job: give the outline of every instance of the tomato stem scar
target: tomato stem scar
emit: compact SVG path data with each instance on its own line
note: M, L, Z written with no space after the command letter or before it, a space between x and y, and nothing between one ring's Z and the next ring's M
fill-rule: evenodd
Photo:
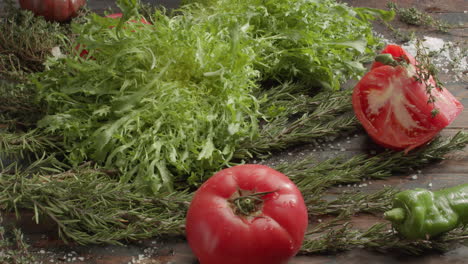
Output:
M242 190L239 189L233 196L236 196L227 200L233 204L233 208L236 214L241 215L247 216L251 215L260 210L262 205L263 205L263 201L262 197L271 193L277 192L278 190L263 192L254 192Z

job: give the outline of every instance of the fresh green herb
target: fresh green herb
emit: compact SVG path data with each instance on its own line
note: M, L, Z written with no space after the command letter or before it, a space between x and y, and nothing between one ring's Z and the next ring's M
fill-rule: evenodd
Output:
M146 196L134 190L132 185L120 183L111 176L116 175L115 171L99 169L88 163L76 168L66 170L66 166L57 161L54 157L47 157L36 161L20 173L14 164L4 167L0 173L0 181L4 184L0 196L0 203L5 210L18 212L18 208L26 208L35 212L34 220L41 223L45 216L57 224L60 237L65 241L72 240L81 244L102 243L121 244L123 240L134 240L163 235L182 234L185 214L191 195L184 192ZM25 172L29 174L34 173L30 178L25 178ZM53 171L42 167L54 167Z
M394 13L365 8L352 8L330 0L308 1L256 1L221 0L210 1L211 5L188 4L171 15L157 9L151 19L155 26L124 22L130 15L121 20L107 19L91 14L73 25L73 32L80 35L76 42L89 51L91 59L80 58L75 51L76 43L62 46L65 57L51 57L46 64L46 71L33 77L38 91L13 88L2 98L17 97L17 101L0 116L0 120L10 132L0 131L0 152L22 160L25 156L28 164L4 161L0 174L0 207L18 214L21 207L35 212L35 221L43 221L47 217L57 224L59 234L65 241L72 240L82 244L99 243L115 243L163 235L167 236L183 234L184 217L192 194L185 189L191 184L198 184L224 166L253 156L264 157L274 151L355 130L357 126L351 111L348 91L337 91L341 83L364 73L363 62L371 59L380 43L372 34L370 20L375 18L390 19ZM336 216L333 221L316 226L313 232L319 239L308 240L303 249L303 253L343 250L359 246L394 248L409 245L412 252L447 246L450 240L412 244L398 240L383 227L378 225L365 232L356 230L348 223L341 229L328 229L343 224L355 213L379 213L388 208L393 189L386 189L372 194L346 193L332 201L325 199L327 189L335 184L357 182L365 178L385 178L395 173L425 165L442 158L447 152L467 146L468 135L460 133L447 142L433 141L427 146L406 155L395 152L385 152L374 157L361 156L316 162L309 158L295 163L281 165L277 169L291 176L304 193L313 218L326 214ZM30 106L31 113L36 109L39 114L30 119L23 115L23 104L35 96L38 92L42 102ZM136 15L136 0L118 1L125 13ZM41 128L30 130L45 111L47 115L40 123ZM457 231L451 238L456 241L464 232ZM153 193L150 199L145 193L149 186ZM21 120L29 120L19 130Z
M416 71L414 78L421 83L426 87L426 91L429 96L428 100L428 104L434 104L436 99L433 95L432 89L437 89L441 91L444 88L442 83L438 77L438 71L437 67L433 64L430 56L427 49L419 38L417 38L415 43L417 51L417 54L415 58L418 63L419 64L415 65ZM430 112L433 117L439 112L439 109L435 108Z
M31 12L18 9L14 6L15 1L11 0L5 0L4 17L0 17L0 56L0 78L18 81L18 80L25 81L27 78L27 74L44 70L44 62L47 56L50 56L52 48L65 45L67 37L70 32L66 25L62 25L45 21L42 17L35 17Z
M291 83L286 83L268 90L263 90L257 97L266 99L260 104L260 108L266 120L261 126L260 137L242 143L240 147L235 154L235 158L240 159L246 159L253 157L265 159L274 151L280 151L292 146L310 143L314 143L317 139L325 137L337 136L343 133L350 133L358 128L358 124L353 113L351 111L351 94L350 90L346 90L334 92L321 92L313 96L308 95L307 86Z
M411 168L415 169L426 164L431 161L443 158L443 155L455 149L463 149L468 142L468 133L459 132L448 141L435 140L425 147L416 150L410 153L386 151L371 157L357 155L347 160L339 157L322 162L314 166L314 159L310 158L306 158L297 162L279 165L277 169L289 176L303 193L307 200L312 199L306 203L311 204L313 200L321 197L326 189L337 184L346 184L360 182L363 178L374 179L380 179L388 177L395 173L404 172Z
M37 93L35 87L25 84L12 83L0 80L0 129L6 129L10 131L24 131L35 127L38 120L42 118L45 112L44 106L35 100L35 97Z
M353 248L364 248L384 252L392 251L412 255L421 255L425 253L446 252L451 249L459 243L466 240L468 233L467 228L461 228L453 231L433 240L421 240L417 241L404 239L400 237L389 228L388 224L384 223L379 223L374 225L366 230L360 230L354 227L351 222L333 221L331 223L325 222L312 231L318 234L312 234L311 238L305 240L301 251L305 254L328 253L334 253ZM319 231L327 229L331 231L323 233Z
M350 8L345 5L332 0L309 1L305 0L293 1L264 1L260 0L248 1L221 0L215 3L216 9L224 10L246 18L242 24L248 26L256 37L255 49L259 56L256 66L261 71L263 79L270 79L282 81L299 80L310 86L323 87L336 90L347 80L360 76L366 71L362 63L368 61L381 44L373 35L369 21L377 16L385 18L391 18L390 12L378 12L374 9L367 8L357 9Z
M49 70L39 75L40 96L47 101L49 114L39 123L46 131L63 135L66 149L70 150L69 161L78 164L90 158L107 167L115 167L124 173L122 181L127 182L131 180L156 192L163 187L167 190L172 189L174 180L179 181L189 178L190 183L198 183L229 162L238 142L257 134L258 101L251 94L256 87L252 80L258 75L252 67L253 52L245 40L250 33L239 28L234 20L226 19L233 25L228 28L215 21L226 18L224 14L201 18L195 18L189 13L171 18L159 13L158 24L154 26L132 23L119 30L110 26L120 22L110 19L92 16L89 24L75 26L75 31L80 34L79 42L86 46L94 60L85 60L72 56L61 59L53 59L48 62Z
M48 115L38 124L48 132L63 136L69 161L75 164L91 159L106 167L115 167L122 171L122 181L148 186L154 193L163 188L171 191L174 181L198 184L214 172L229 163L240 143L258 138L259 103L254 95L259 89L259 80L301 78L306 83L319 83L336 89L344 80L361 75L365 70L361 63L379 43L372 35L370 21L356 18L353 9L330 0L314 2L298 0L292 8L289 1L255 2L221 0L210 6L187 5L171 18L161 11L156 11L153 25L131 23L119 28L128 15L118 21L93 15L85 25L74 25L74 33L80 36L77 41L90 52L88 60L73 56L50 59L47 63L48 70L36 76L40 95L47 103ZM118 2L125 13L136 14L136 1ZM353 127L354 118L343 119L349 127ZM309 119L328 114L315 112ZM350 24L353 29L343 28L341 24ZM296 125L302 127L307 118ZM332 130L339 125L335 125L324 129ZM359 10L360 14L368 14L366 10Z
M398 16L399 20L409 25L423 26L430 27L435 27L438 31L446 32L450 29L450 25L445 22L439 20L434 18L427 13L423 12L418 9L414 7L408 8L400 8L396 3L392 2L387 2L387 6L390 10L394 10Z
M182 235L184 219L192 194L187 192L161 193L149 197L134 189L134 185L120 183L115 177L119 171L105 169L88 162L71 169L51 155L37 160L26 168L18 170L15 163L4 167L0 173L0 204L8 211L19 211L20 207L35 211L35 221L42 221L45 215L57 223L59 234L65 241L71 239L81 244L100 243L119 243L123 240L143 239L158 235ZM319 163L311 163L311 159L307 157L295 163L281 165L276 168L291 177L304 194L312 217L326 214L338 214L337 221L345 220L355 213L364 212L378 213L389 208L392 190L388 189L371 195L346 194L333 201L325 201L326 188L335 184L357 182L364 178L383 178L395 173L433 163L450 151L463 148L468 142L468 134L460 133L448 140L435 140L427 146L409 154L409 158L405 159L405 154L398 152L385 152L375 157L362 157L345 160L335 159ZM337 208L338 203L346 204L355 199L360 202L351 207ZM330 232L325 226L320 232ZM354 244L350 243L345 249L353 248Z

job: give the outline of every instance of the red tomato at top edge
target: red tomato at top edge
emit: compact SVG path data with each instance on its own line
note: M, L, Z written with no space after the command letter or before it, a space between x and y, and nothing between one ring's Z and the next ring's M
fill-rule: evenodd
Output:
M385 147L397 150L404 150L409 151L429 141L441 130L452 122L463 110L463 106L445 87L441 90L432 88L432 94L435 99L435 103L428 103L429 96L426 91L426 85L415 80L415 59L400 47L396 49L394 45L385 48L395 59L403 54L407 56L410 63L406 66L394 66L374 64L373 69L364 76L354 88L352 100L355 114L367 132L374 141ZM438 109L440 113L433 115L433 109ZM431 79L432 84L435 88L435 81Z
M86 4L86 0L18 0L21 8L32 11L35 15L39 16L43 16L46 20L50 20L59 22L63 22L69 20L73 17L77 15L77 11Z
M301 193L290 179L282 173L263 165L240 165L219 171L207 181L197 190L189 208L186 221L186 234L188 242L201 264L283 264L296 254L300 248L308 225L308 217L307 210ZM259 195L249 201L257 203L254 211L245 216L236 206L236 201L244 205L246 195L260 192L271 192L264 195ZM244 197L233 201L240 196Z

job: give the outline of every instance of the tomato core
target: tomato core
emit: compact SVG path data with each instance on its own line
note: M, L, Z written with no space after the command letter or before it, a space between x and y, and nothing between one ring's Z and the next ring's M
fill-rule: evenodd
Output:
M233 210L236 215L241 216L254 216L261 212L264 202L262 198L266 195L276 192L278 190L266 192L256 192L248 190L242 190L240 189L234 193L229 200L230 206Z

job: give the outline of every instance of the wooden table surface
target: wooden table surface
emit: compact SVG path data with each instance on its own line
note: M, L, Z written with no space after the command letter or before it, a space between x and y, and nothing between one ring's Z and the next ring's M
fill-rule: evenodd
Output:
M44 229L27 223L19 223L31 244L37 258L45 263L95 263L103 264L144 263L197 263L196 259L185 241L172 239L167 241L149 240L137 242L123 246L76 246L70 247L65 245ZM361 187L362 191L375 191L384 185L392 185L404 189L409 188L420 187L437 189L462 183L468 183L468 148L450 157L445 160L427 167L417 174L417 179L413 179L409 176L416 172L410 172L406 175L396 176L387 180L375 181L365 187ZM420 257L397 256L389 254L385 255L360 249L333 255L298 256L291 260L290 264L315 263L319 264L330 263L413 263L468 263L468 247L461 246L443 255L431 254ZM438 33L434 31L413 28L396 21L392 23L404 29L415 29L420 36L429 36L441 38L447 41L459 42L466 47L467 43L468 6L468 0L400 0L396 2L402 7L415 7L430 12L436 17L456 26L447 33ZM468 78L466 68L463 77L455 81L452 75L443 75L442 80L446 82L446 87L464 104L465 109L455 121L440 134L444 136L452 135L461 130L468 130ZM374 147L365 134L358 134L349 140L344 139L342 143L348 152L357 152L368 151ZM387 1L379 0L345 0L352 6L360 6L384 8ZM115 8L112 0L90 0L89 7L99 13L111 7ZM363 226L370 226L378 219L367 217L356 217L356 224ZM146 0L145 2L157 3L172 7L177 6L179 0ZM376 24L376 31L383 34L386 38L391 40L392 36L383 26ZM311 150L307 145L291 151L295 153ZM342 192L344 188L335 188L330 191L336 193ZM336 150L329 150L332 155Z

